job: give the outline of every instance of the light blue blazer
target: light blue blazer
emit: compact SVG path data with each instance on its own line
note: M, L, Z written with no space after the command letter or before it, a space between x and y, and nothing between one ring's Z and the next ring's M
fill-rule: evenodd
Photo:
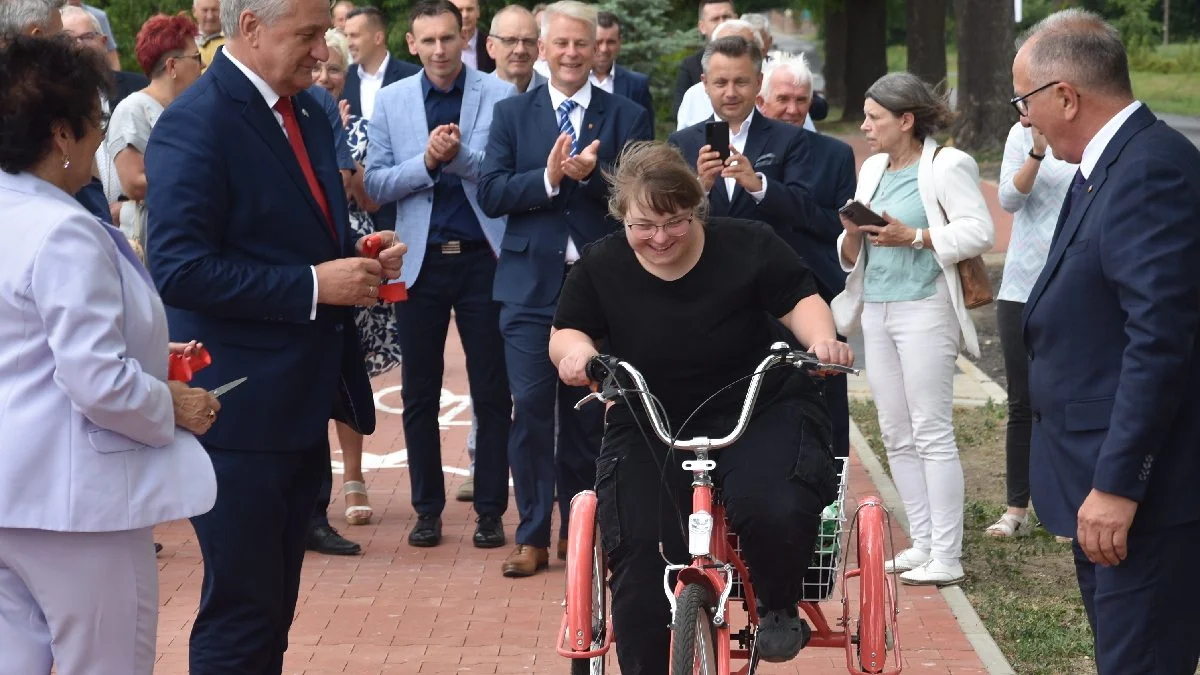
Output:
M411 286L418 279L427 245L435 179L426 169L423 157L430 139L421 83L424 71L384 87L378 94L370 126L364 181L368 195L379 204L397 202L396 234L408 247L400 279ZM478 181L488 141L494 103L516 94L514 85L467 67L459 124L461 132L461 148L455 159L439 169L460 176L468 200L494 253L498 253L506 222L506 217L490 218L483 213L477 199Z
M136 529L207 512L215 502L216 484L212 463L193 435L175 426L172 399L165 381L168 373L168 331L164 309L148 275L119 231L101 223L66 193L33 175L0 173L0 348L0 527L75 532L104 532Z

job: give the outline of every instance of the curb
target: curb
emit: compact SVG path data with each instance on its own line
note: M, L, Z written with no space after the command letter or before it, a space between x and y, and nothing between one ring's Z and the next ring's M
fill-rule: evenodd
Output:
M1005 657L959 586L948 586L939 589L965 635L990 675L1017 675ZM902 503L894 484L853 419L850 418L850 443L892 515L907 530L909 525Z
M956 364L960 370L974 379L980 386L992 401L998 405L1003 405L1007 403L1007 392L1001 387L969 359L961 354L956 358Z

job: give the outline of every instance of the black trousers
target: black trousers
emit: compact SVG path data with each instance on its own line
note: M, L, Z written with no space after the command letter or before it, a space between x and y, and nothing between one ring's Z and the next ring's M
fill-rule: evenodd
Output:
M248 452L207 448L217 476L218 492L214 509L191 519L203 557L204 571L199 610L189 641L191 675L280 675L288 634L295 613L305 548L305 539L321 479L321 461L328 468L329 443L324 437L309 448L293 452Z
M1008 414L1006 441L1007 506L1018 508L1028 508L1030 500L1030 447L1032 428L1032 416L1029 391L1029 365L1023 338L1022 319L1024 304L1010 301L997 301L997 321L1007 382Z
M718 462L712 478L720 488L730 524L741 538L745 562L751 567L754 590L768 610L795 606L801 594L801 583L813 553L822 509L836 497L836 481L829 439L829 423L823 414L813 414L814 404L786 398L761 411L738 442L711 455ZM664 554L673 563L686 564L689 560L684 532L691 507L691 475L679 466L692 453L669 453L652 435L650 445L636 426L624 424L607 428L597 470L598 514L603 545L609 558L613 621L621 670L625 675L660 675L668 668L670 607L661 587L665 563L657 548L661 537Z
M1077 578L1095 641L1095 662L1099 675L1193 675L1200 657L1200 614L1195 610L1200 603L1200 586L1194 578L1195 561L1200 555L1200 522L1193 522L1149 532L1132 532L1128 538L1128 556L1118 567L1103 567L1087 560L1078 544L1074 545Z

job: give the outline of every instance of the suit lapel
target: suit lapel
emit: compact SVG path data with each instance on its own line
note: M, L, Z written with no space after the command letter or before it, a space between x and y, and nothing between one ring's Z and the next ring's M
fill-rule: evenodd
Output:
M577 130L578 147L580 152L599 136L604 124L608 99L610 95L593 85L591 102L583 114L582 129Z
M1066 250L1073 241L1092 202L1103 187L1112 164L1115 163L1124 147L1134 135L1154 123L1157 118L1143 104L1121 127L1106 147L1090 177L1085 182L1064 221L1063 214L1071 198L1069 192L1059 217L1060 232L1048 254L1046 263L1028 299L1025 316L1029 316L1063 259Z
M767 147L771 131L765 117L760 113L755 112L751 120L743 154L753 165ZM735 183L733 197L730 201L731 214L734 206L740 205L741 200L751 199L742 187Z
M470 137L470 133L474 126L480 107L482 84L482 78L478 72L465 67L466 75L458 125L462 133L461 144L467 147Z
M325 226L325 216L310 189L301 171L302 187L308 202L317 217L322 230L336 245L347 236L340 224L348 221L348 213L343 211L344 207L342 201L335 198L339 191L344 189L340 182L340 177L335 166L327 166L324 161L332 157L330 152L313 152L315 145L307 140L316 137L317 133L315 125L328 124L328 119L323 112L314 106L302 103L293 97L299 123L314 174L323 190L333 218L334 231L338 233L338 240L333 240L332 234L329 228ZM298 170L299 164L289 145L288 149ZM333 170L321 171L322 165ZM330 182L335 177L339 178L338 182Z

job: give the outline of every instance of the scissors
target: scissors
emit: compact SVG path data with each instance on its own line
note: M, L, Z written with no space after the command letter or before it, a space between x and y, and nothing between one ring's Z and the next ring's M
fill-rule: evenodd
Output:
M218 398L244 383L249 378L245 377L241 377L218 387L210 391L211 396Z

